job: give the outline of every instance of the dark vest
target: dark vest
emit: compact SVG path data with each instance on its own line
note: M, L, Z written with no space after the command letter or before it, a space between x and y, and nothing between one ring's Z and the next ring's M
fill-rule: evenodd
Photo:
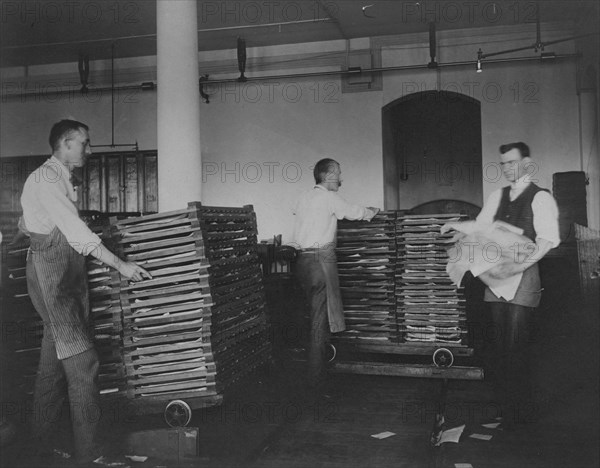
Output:
M535 241L536 237L536 233L534 228L533 219L532 201L536 194L543 189L532 183L514 200L510 202L510 186L504 187L500 203L494 219L503 221L522 229L525 236Z

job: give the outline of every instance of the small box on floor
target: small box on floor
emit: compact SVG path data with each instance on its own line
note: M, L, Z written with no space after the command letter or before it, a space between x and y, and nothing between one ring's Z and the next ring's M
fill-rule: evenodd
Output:
M199 456L199 429L192 427L182 427L180 428L171 428L157 429L134 432L128 436L126 446L129 454L142 455L157 458L163 460L177 460Z

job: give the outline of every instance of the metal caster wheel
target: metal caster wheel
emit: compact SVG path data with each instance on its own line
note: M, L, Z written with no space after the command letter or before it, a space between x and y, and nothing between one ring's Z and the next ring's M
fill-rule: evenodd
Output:
M451 367L454 361L454 357L452 353L449 349L445 348L438 348L433 354L433 362L436 367Z
M181 400L173 400L167 404L164 413L164 417L167 424L171 427L184 427L188 425L191 420L192 415L192 411L189 405L185 401Z
M327 345L328 351L327 349L327 354L328 358L327 362L330 363L334 361L336 357L337 353L337 351L334 345L330 343L330 344Z

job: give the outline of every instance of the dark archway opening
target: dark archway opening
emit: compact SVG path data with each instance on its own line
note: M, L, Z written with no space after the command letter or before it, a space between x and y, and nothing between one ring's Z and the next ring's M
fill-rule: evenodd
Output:
M479 101L462 94L445 91L426 91L405 96L390 103L382 109L384 188L384 205L386 210L405 210L437 200L448 200L463 201L482 207L483 201L482 176L481 111Z

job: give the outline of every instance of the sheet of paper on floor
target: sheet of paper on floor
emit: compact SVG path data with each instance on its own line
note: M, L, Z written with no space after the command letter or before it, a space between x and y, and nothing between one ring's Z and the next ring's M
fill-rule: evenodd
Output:
M371 437L379 439L382 439L390 437L394 435L395 435L395 433L387 431L371 435Z
M487 441L491 440L493 436L491 435L485 434L481 434L475 433L468 436L471 438Z
M449 442L458 443L464 429L466 425L462 425L442 431L440 438L436 445L438 446L445 442Z
M497 423L492 423L482 424L482 427L490 429L497 429L500 424L500 422L495 422Z

